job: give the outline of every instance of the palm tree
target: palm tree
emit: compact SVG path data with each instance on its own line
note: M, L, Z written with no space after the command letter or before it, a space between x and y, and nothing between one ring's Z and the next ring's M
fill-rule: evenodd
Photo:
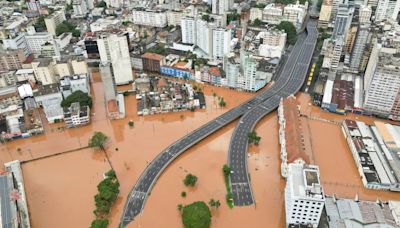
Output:
M92 148L100 148L105 154L107 160L111 168L114 170L114 169L111 163L107 153L105 149L105 145L108 140L108 136L101 132L94 132L93 136L91 137L89 141L88 146Z

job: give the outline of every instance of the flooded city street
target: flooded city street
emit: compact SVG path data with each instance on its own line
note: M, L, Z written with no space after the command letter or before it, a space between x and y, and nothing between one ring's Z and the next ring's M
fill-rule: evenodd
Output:
M22 165L28 202L33 228L74 227L88 227L93 219L94 199L97 185L102 178L102 174L110 169L103 152L85 148L93 131L101 131L110 137L106 150L120 183L120 194L111 212L109 227L117 227L127 195L148 163L163 149L176 140L200 126L255 95L222 88L204 85L207 106L205 110L188 111L141 117L136 114L136 98L132 95L125 97L126 119L109 121L105 113L103 87L98 74L94 74L92 88L94 99L92 124L74 129L63 129L64 124L46 125L46 134L23 139L0 145L0 161L4 163L13 160L27 161L64 152L65 154L27 162ZM172 163L160 177L149 197L142 213L127 227L183 227L177 205L190 203L199 200L208 201L212 198L220 200L221 206L218 210L212 209L212 227L285 227L284 190L285 182L280 175L280 168L277 113L273 112L261 120L256 127L257 134L261 137L260 145L249 147L248 162L256 205L230 209L225 202L226 191L221 168L227 161L227 153L231 135L237 122L232 123L190 149ZM340 128L335 122L340 122L345 118L360 119L368 123L374 119L352 115L344 116L323 112L318 108L309 105L310 100L308 95L300 94L301 113L315 119L303 117L309 126L309 133L312 139L311 144L315 163L320 166L321 178L326 193L331 194L335 193L340 197L354 198L357 193L361 199L376 200L376 196L383 200L390 199L400 200L400 193L395 193L367 190L363 187L351 154ZM198 182L194 188L185 187L182 181L188 172L198 176ZM213 96L214 91L219 96L223 96L227 104L225 108L219 108L217 98ZM134 121L134 127L127 126L129 119ZM328 123L315 118L327 119L334 123ZM188 192L185 198L180 197L182 191Z

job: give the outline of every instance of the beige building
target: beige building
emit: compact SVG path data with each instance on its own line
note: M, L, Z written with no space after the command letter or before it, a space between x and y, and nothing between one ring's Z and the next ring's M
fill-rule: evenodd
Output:
M72 75L72 72L68 63L65 63L61 62L56 64L55 65L55 73L60 77L58 78L62 78L66 76Z
M64 10L59 10L61 11L56 11L51 15L47 18L45 20L46 27L48 32L53 35L55 36L56 34L56 29L58 25L62 23L62 22L66 20L65 15L63 11Z
M72 70L74 74L89 74L87 63L83 60L72 60L70 63Z
M32 63L32 68L34 71L36 79L44 85L46 85L53 84L57 82L52 60L50 59L38 59L37 61L33 62Z
M22 49L17 49L19 50L0 50L0 72L7 72L7 71L20 69L22 66L22 64L25 60L26 59L24 53Z
M325 0L322 5L321 8L319 17L318 26L322 28L328 28L329 23L331 18L332 8L332 1L330 0Z

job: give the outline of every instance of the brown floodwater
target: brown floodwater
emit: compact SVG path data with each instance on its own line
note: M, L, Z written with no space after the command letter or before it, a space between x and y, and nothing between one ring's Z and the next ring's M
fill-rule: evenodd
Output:
M88 227L94 217L92 212L95 208L93 198L97 191L96 185L103 179L103 173L110 169L103 152L90 149L85 149L70 153L60 156L56 156L23 164L22 167L32 227Z
M222 165L226 163L228 146L235 123L232 123L190 149L170 165L156 183L142 213L129 227L183 227L176 205L190 203L197 200L207 201L212 198L220 200L221 206L217 211L213 210L212 227L284 227L284 214L283 193L285 182L280 176L280 168L277 115L275 111L266 117L256 126L256 131L262 137L259 147L251 146L248 160L253 189L256 200L256 206L228 208L225 202L225 188L221 170ZM24 161L86 146L89 138L94 131L101 131L110 136L106 151L121 183L120 194L110 214L110 227L117 227L128 194L147 164L163 149L176 140L210 120L255 95L207 85L203 87L206 96L207 108L202 110L162 114L142 117L136 115L136 101L134 96L126 96L126 119L110 121L106 118L102 83L98 75L94 73L94 82L91 87L94 95L92 124L76 129L59 130L64 124L52 125L45 124L47 134L0 145L0 159L2 163L15 159ZM95 188L102 177L98 174L110 169L102 154L85 149L67 154L26 163L23 166L28 201L33 227L46 228L88 227L93 217ZM398 198L399 194L366 190L361 187L347 186L351 184L361 186L353 160L338 126L304 118L304 122L308 124L312 150L315 156L315 162L320 166L322 179L326 193L337 192L339 196L353 197L358 192L361 198ZM302 112L312 116L339 121L345 117L323 112L315 107L309 106L309 97L303 94L299 96L302 106ZM182 182L184 176L189 172L198 176L198 183L195 188L186 188ZM212 96L213 92L225 99L227 107L223 109L218 107L217 98ZM186 199L179 196L182 191L188 192ZM134 127L128 127L128 120L134 120Z

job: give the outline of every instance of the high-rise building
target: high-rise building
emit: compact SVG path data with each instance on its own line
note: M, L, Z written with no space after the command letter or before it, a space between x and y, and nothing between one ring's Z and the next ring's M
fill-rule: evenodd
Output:
M365 80L368 80L365 93L364 109L370 113L373 114L385 117L396 116L400 116L400 112L397 108L400 103L399 95L400 83L400 58L394 53L389 53L380 49L377 56L374 60L371 59L368 64L367 70L372 70L372 72L365 72L371 75Z
M359 12L359 23L369 23L371 18L372 12L372 10L370 6L362 5L360 5Z
M48 33L52 34L54 37L56 34L56 29L58 25L62 23L62 22L66 20L65 15L63 10L61 10L54 12L52 15L47 18L45 18L45 23Z
M125 34L100 34L97 40L98 47L101 61L104 63L111 63L112 69L116 84L120 85L129 83L133 81L133 77L131 64L129 50L128 42L127 38Z
M226 57L225 59L224 57L224 71L226 72L226 76L228 83L228 87L235 88L239 87L238 86L237 83L240 72L240 63L236 62L234 58L230 58Z
M243 89L247 91L257 91L262 88L265 84L264 85L260 84L260 82L257 78L256 71L257 73L258 62L255 58L248 53L242 51L240 56L241 58L242 69L243 73L242 74L244 78L244 85Z
M232 8L233 4L233 0L212 0L212 13L215 14L225 14Z
M307 0L304 5L302 4L290 4L285 6L284 9L283 17L283 21L288 21L292 23L297 28L295 29L299 29L301 28L307 14L308 4Z
M375 15L375 21L382 21L387 19L396 20L399 13L400 7L400 1L396 0L378 0L378 2Z
M213 47L212 42L213 40L212 35L213 35L211 27L212 25L207 22L203 20L198 19L197 21L196 19L196 44L206 55L211 56L213 55L212 52Z
M3 39L3 45L4 49L11 49L15 50L18 49L22 49L24 52L25 56L27 56L30 54L31 54L26 41L25 36L26 34L21 32L18 36L9 38L10 39Z
M88 10L87 3L83 0L73 0L72 4L73 6L73 17L78 18L84 18L88 14Z
M222 59L225 55L229 53L231 49L231 31L230 29L218 28L214 28L212 32L212 37L213 35L212 43L213 49L212 51L214 60L215 59Z
M286 223L287 227L291 226L296 227L300 225L306 226L310 226L314 228L318 227L319 221L324 207L325 199L324 192L320 182L320 175L318 166L299 163L292 163L288 165L288 172L287 181L285 189L285 201Z
M196 21L194 18L190 17L183 17L181 20L181 25L182 39L182 43L189 44L196 44L197 39L196 38Z
M347 36L347 31L349 30L351 23L353 15L354 9L353 7L350 7L346 4L340 4L338 10L335 21L334 30L333 29L332 39L335 41L340 36L341 36L345 39L342 40L346 40Z
M352 50L350 62L350 69L358 72L363 54L365 47L366 44L368 40L369 30L370 24L360 24L357 32L356 39L354 46Z
M132 10L132 15L133 23L139 25L149 26L154 27L159 27L161 28L167 26L167 15L165 11L159 10L145 10L141 8L139 9L140 8Z

